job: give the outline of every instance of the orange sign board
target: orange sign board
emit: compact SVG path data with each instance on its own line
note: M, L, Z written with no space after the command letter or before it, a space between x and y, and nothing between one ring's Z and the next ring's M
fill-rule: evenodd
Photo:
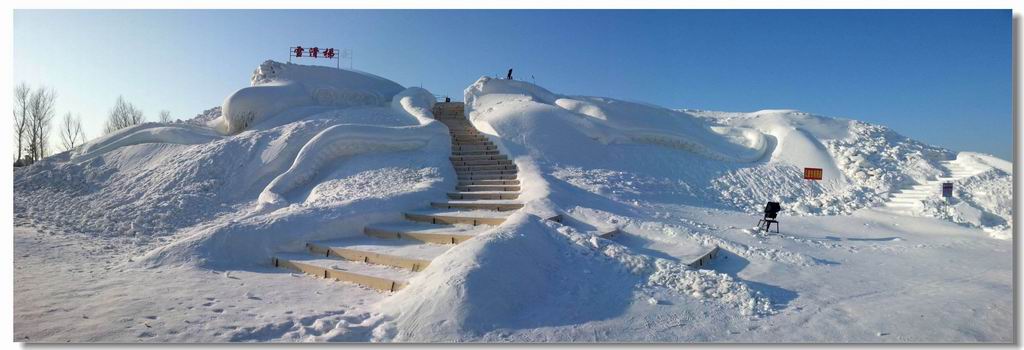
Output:
M820 168L804 168L804 179L813 180L822 180L823 176L823 170Z

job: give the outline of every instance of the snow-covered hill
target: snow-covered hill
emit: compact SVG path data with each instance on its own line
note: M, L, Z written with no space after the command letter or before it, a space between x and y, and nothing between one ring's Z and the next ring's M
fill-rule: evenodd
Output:
M783 202L788 215L847 215L858 209L881 206L890 194L905 186L944 176L943 160L957 159L956 153L909 139L883 126L789 110L767 110L748 113L735 113L692 110L673 110L615 99L557 95L530 83L483 78L468 89L466 99L472 120L502 136L500 142L514 154L530 155L546 164L546 172L558 180L588 191L640 202L654 198L697 206L757 212L770 200ZM995 218L987 225L974 220L961 223L1006 230L1009 215L998 214L1012 193L998 190L986 198L964 204ZM993 186L1009 186L1012 174L1006 161L997 166L978 164L979 173L992 172ZM823 168L824 181L807 181L802 178L804 167ZM952 203L963 203L968 192L957 192Z
M368 218L394 216L396 211L444 192L431 184L452 181L445 153L448 146L444 127L428 118L433 96L419 87L402 90L397 84L361 73L346 71L329 86L313 88L311 94L335 91L327 104L308 102L276 114L278 106L264 106L272 118L254 118L244 131L225 126L234 125L227 113L201 126L191 122L166 124L146 123L115 132L16 172L16 215L73 227L77 231L128 243L132 254L148 253L178 262L197 260L204 264L260 264L270 252L289 244L301 244L301 239L337 235L338 222L355 227ZM254 73L253 86L239 91L282 85L311 86L323 69L268 61ZM271 102L284 94L296 99L292 92L268 88L260 93ZM225 101L224 111L239 108L238 92ZM388 157L373 156L384 151Z
M302 251L306 241L360 236L366 224L399 220L402 211L424 207L456 185L447 128L432 118L433 94L366 73L267 61L254 72L250 85L227 97L223 105L182 123L148 123L118 131L15 172L16 249L25 254L16 265L32 272L38 255L51 254L44 231L69 242L81 241L111 263L95 268L99 277L108 271L133 271L144 277L108 276L112 280L186 288L197 287L150 274L163 273L192 281L206 271L225 272L224 287L203 285L206 294L237 297L238 310L217 309L229 322L203 318L221 331L174 328L147 338L152 341L287 340L490 341L646 340L651 341L897 341L880 335L899 327L903 340L1009 339L1007 312L978 315L941 314L930 320L881 318L883 305L919 296L906 282L928 289L952 285L958 290L927 295L930 303L907 302L902 310L915 315L951 303L977 309L1009 305L1009 243L991 238L1011 239L1012 168L1007 162L982 154L950 151L906 138L883 126L789 110L738 113L672 109L609 98L563 95L526 82L482 78L465 89L466 116L518 166L525 208L500 225L441 254L404 289L392 295L372 293L349 284L323 282L312 297L310 284L267 265L274 252ZM784 207L782 233L769 235L750 229L766 200L780 201ZM160 293L148 286L100 301L86 296L56 301L102 308ZM189 320L194 309L169 311L175 301L156 298L151 305L133 305L112 314L127 317L159 306L170 320ZM705 270L685 265L694 253L716 246L725 253ZM936 191L913 188L948 178L957 185L952 200L942 200ZM899 193L911 193L909 210L892 211L885 206ZM26 330L50 316L21 320L21 333L39 336L56 332ZM862 314L850 315L851 300L874 295ZM803 167L824 168L824 181L803 180ZM127 340L131 335L114 330L94 336L107 341ZM22 295L42 281L26 277L15 282ZM54 300L39 298L20 308L51 307ZM960 327L949 331L928 328L937 320ZM953 281L946 278L980 269L988 272ZM896 266L885 277L875 273L879 264ZM561 223L540 220L555 213L564 215ZM60 262L91 267L89 258ZM816 318L811 331L794 331ZM338 295L327 306L321 292ZM85 335L74 324L62 332ZM935 269L953 259L964 263ZM598 237L617 228L619 235Z

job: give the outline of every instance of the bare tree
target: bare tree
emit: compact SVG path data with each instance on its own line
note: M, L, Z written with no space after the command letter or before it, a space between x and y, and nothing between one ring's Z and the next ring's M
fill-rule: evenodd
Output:
M160 123L170 123L171 121L171 115L170 111L165 110L161 110L158 117Z
M120 129L140 124L144 121L144 117L143 112L130 103L125 101L123 96L119 96L113 108L109 113L108 119L105 126L105 133L109 134L110 133Z
M36 160L41 159L47 155L48 139L51 129L51 122L55 112L55 104L56 92L50 88L42 87L31 94L29 102L29 115L30 119L28 129L29 142L28 146L30 155Z
M26 139L29 122L29 101L31 94L31 89L26 83L22 82L14 89L14 125L15 137L17 144L17 156L16 161L22 160L22 153L25 147L24 146Z
M71 111L65 114L60 127L60 134L63 150L68 151L85 142L85 136L82 130L81 121L81 117L72 117Z

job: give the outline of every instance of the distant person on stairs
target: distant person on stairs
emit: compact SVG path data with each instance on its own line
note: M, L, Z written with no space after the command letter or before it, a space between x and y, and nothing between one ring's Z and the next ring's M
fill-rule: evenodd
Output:
M513 80L513 76L512 75L513 70L511 67L508 71L506 79L509 80Z

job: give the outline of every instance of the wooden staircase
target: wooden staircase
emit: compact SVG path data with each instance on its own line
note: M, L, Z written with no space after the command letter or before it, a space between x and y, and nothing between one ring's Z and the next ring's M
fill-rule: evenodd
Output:
M404 213L405 221L375 224L364 227L363 236L326 241L306 242L307 253L284 253L272 256L274 267L288 268L319 277L354 283L384 291L396 291L406 286L411 277L428 266L433 259L447 251L452 245L461 243L502 223L513 212L523 207L523 203L517 201L521 189L516 165L497 150L496 146L476 129L464 116L462 103L438 103L434 109L435 118L449 127L452 143L452 154L450 158L459 180L454 192L447 193L447 200L432 202L429 208Z

